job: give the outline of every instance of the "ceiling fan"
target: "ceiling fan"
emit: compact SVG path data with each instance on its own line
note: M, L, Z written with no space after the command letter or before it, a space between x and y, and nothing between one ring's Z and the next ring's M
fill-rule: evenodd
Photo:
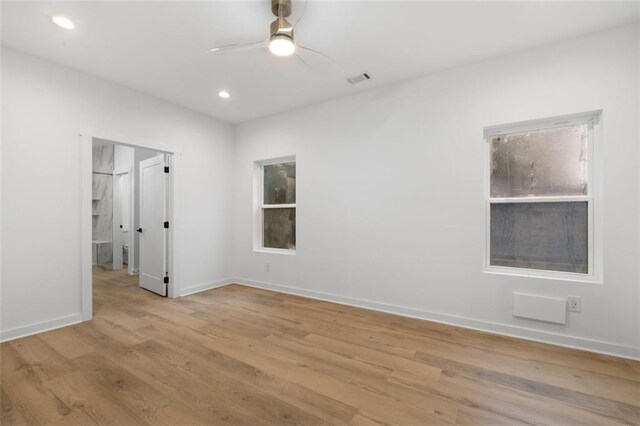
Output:
M294 26L286 18L290 16L292 8L291 0L271 0L271 10L277 19L270 24L270 36L265 40L256 42L232 44L215 47L209 51L213 52L236 51L264 48L268 47L269 51L276 56L284 57L294 55L302 62L306 65L317 70L322 71L334 72L339 70L339 66L336 62L326 55L316 50L310 48L295 44L294 39Z

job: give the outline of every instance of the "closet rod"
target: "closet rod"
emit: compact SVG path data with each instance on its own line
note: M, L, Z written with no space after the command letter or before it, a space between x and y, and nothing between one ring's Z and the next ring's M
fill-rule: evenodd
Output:
M113 173L107 172L98 172L92 171L92 174L99 174L113 176Z

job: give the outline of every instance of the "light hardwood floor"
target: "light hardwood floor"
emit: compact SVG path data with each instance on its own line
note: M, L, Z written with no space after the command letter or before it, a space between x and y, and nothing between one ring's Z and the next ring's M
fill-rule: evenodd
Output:
M101 271L94 275L94 320L1 344L1 371L2 425L30 424L119 424L190 425L203 424L282 425L286 424L417 425L446 424L507 425L525 424L580 425L640 424L640 363L511 338L235 285L177 299L161 298L138 288L135 280L122 271Z

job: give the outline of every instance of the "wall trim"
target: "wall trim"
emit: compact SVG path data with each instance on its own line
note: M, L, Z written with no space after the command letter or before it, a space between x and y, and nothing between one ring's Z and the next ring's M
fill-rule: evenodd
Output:
M230 278L188 287L180 290L181 297L233 284L237 284L315 299L418 319L501 335L565 347L640 361L640 347L627 346L613 343L516 326L446 314L363 299L303 289L272 283L251 280L243 278ZM77 313L7 330L0 331L0 343L64 327L82 322L82 313Z
M363 299L321 292L265 282L251 280L243 278L237 278L232 282L242 285L269 290L357 307L455 326L485 332L581 350L635 360L640 360L640 347L628 346L607 342L529 328L453 315L446 314Z
M67 315L50 320L39 322L24 326L17 327L12 329L0 331L0 342L4 342L44 332L60 328L79 323L82 321L82 313L77 313L75 314Z
M221 287L235 283L234 279L229 278L227 279L217 280L217 281L206 283L196 285L184 288L185 289L179 289L179 297L182 297L201 292Z

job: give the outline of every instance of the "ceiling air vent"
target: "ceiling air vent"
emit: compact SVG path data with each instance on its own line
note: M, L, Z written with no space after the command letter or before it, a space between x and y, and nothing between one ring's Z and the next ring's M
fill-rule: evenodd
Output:
M346 79L351 85L357 84L371 79L371 76L367 73L363 73L351 77Z

